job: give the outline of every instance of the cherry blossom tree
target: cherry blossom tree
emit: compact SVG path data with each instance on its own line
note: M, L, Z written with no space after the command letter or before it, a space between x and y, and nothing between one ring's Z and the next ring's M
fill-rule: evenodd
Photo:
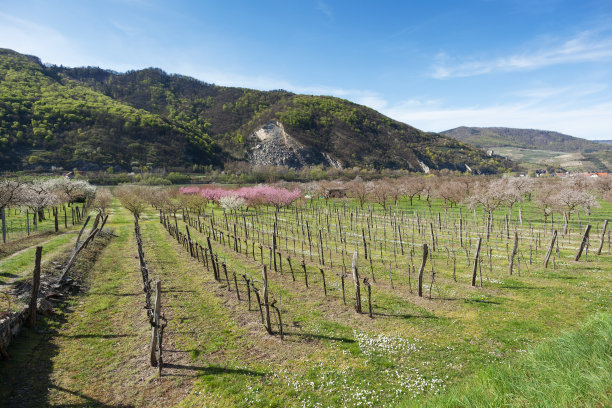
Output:
M61 202L65 202L69 205L77 201L82 201L94 197L97 189L88 182L83 180L73 180L63 177L61 177L48 180L46 184L47 188L54 192Z
M227 195L219 199L219 203L224 210L229 211L233 211L237 210L243 206L244 206L246 202L245 199L235 194Z

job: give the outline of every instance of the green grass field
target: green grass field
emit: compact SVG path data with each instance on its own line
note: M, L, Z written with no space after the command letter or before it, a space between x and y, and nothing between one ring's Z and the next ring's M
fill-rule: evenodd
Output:
M116 235L94 260L83 278L85 290L69 299L54 316L45 319L38 330L26 330L8 350L11 360L0 362L0 400L31 406L180 406L189 407L278 406L338 407L423 406L610 406L612 259L609 234L605 234L602 255L595 255L604 218L612 219L612 204L604 204L590 215L572 216L566 231L558 216L553 225L560 235L547 269L541 265L551 236L551 226L529 202L521 205L522 225L515 206L506 230L507 207L497 210L487 239L485 214L462 207L446 208L436 200L430 209L424 200L402 201L385 213L377 204L361 211L353 202L317 200L279 211L276 218L280 256L276 270L269 268L269 294L282 311L284 339L280 340L278 318L272 313L274 335L267 335L254 299L249 309L243 274L261 288L262 261L270 267L269 248L275 221L274 208L250 209L247 213L225 214L220 208L208 206L205 216L169 218L183 234L190 225L191 239L205 246L213 213L216 240L211 236L213 250L227 268L230 286L215 280L211 271L165 230L155 209L148 209L140 221L145 256L154 278L162 281L162 311L169 320L164 343L166 368L161 379L148 363L149 326L146 318L132 216L115 201L108 224ZM356 313L353 277L346 276L343 302L341 273L351 274L351 257L357 247L359 275L370 279L373 317L368 317L366 288L361 285L364 313ZM4 261L5 275L24 276L32 248ZM423 242L432 251L424 270L424 297L416 295L416 273L420 267ZM588 249L577 263L573 260L587 223L593 225ZM479 236L483 239L476 287L470 286L475 245ZM48 242L48 260L60 256L70 233ZM515 229L520 238L512 276L508 274ZM234 249L234 224L240 240L238 253ZM237 298L232 274L236 273L241 299ZM308 287L299 261L305 259ZM364 235L369 249L369 259L364 258ZM321 243L325 265L319 265ZM328 294L324 294L322 268Z

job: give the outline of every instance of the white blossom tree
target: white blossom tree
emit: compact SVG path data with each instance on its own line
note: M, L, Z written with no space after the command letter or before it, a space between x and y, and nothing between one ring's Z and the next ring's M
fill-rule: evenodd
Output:
M15 205L19 205L22 203L24 196L24 183L17 179L6 179L0 181L0 217L2 221L2 231L3 243L6 243L6 237L7 233L6 224L6 216L5 212L7 207Z
M233 194L229 195L219 198L219 203L224 210L228 211L232 211L237 210L242 207L246 204L246 200L243 198Z

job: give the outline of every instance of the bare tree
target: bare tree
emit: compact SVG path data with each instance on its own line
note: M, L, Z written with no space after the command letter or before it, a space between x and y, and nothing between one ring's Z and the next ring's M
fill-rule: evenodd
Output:
M593 182L593 189L597 192L601 194L604 199L608 194L608 193L612 192L612 176L608 175L603 177L597 177Z
M481 181L474 186L472 193L468 198L467 202L470 208L474 208L481 205L485 211L487 211L491 218L493 211L503 203L505 196L505 184L500 180L495 180L490 182L485 181Z
M404 195L405 195L403 188L403 183L402 183L397 179L392 179L388 178L384 180L388 185L390 189L390 196L393 201L393 205L397 205L399 199Z
M106 215L107 210L110 206L112 201L112 195L109 189L97 189L93 202L93 205L102 215Z
M368 187L370 190L370 196L372 200L382 206L386 212L388 202L392 195L392 187L390 183L386 180L380 180L375 182L368 182Z
M121 203L123 207L132 213L135 219L138 219L142 213L146 208L148 204L146 200L147 194L147 188L140 186L122 186L115 189L114 193Z
M424 194L428 207L431 208L431 199L434 194L434 193L436 186L436 178L432 176L427 177L423 178L423 185L422 190L420 194Z
M368 195L370 190L367 184L359 176L346 184L347 188L347 192L348 196L357 200L359 204L360 208L362 208L367 200Z
M543 211L544 219L545 223L547 222L547 218L555 211L557 203L555 196L558 190L556 183L552 183L548 179L549 183L543 182L539 182L535 191L534 204Z
M400 178L401 189L404 195L408 196L410 199L410 205L413 206L413 198L418 195L423 191L423 182L421 176L411 176L407 177Z
M570 218L570 214L574 212L579 208L581 208L585 210L588 215L592 207L600 207L593 195L585 191L578 190L576 185L572 183L563 183L567 185L565 186L555 193L552 197L553 202L555 207L561 211L562 209L567 215L568 219Z
M455 179L442 178L437 184L433 192L435 196L443 199L445 206L450 205L451 209L455 205L464 200L467 196L467 192L463 183Z

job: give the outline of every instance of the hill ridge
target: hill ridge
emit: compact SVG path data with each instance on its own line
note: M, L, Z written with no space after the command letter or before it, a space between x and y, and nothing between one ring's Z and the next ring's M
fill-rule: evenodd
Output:
M179 74L168 74L156 67L119 73L97 67L72 68L42 64L39 58L0 48L0 167L10 170L57 166L68 168L128 170L172 166L196 170L208 165L222 166L233 161L248 163L252 140L248 137L271 121L280 122L287 133L300 144L346 167L405 169L421 172L423 162L429 168L465 171L468 166L477 172L490 173L505 171L513 164L503 159L487 156L484 152L440 134L425 132L387 117L370 108L342 99L329 96L302 95L282 90L264 91L215 85Z

